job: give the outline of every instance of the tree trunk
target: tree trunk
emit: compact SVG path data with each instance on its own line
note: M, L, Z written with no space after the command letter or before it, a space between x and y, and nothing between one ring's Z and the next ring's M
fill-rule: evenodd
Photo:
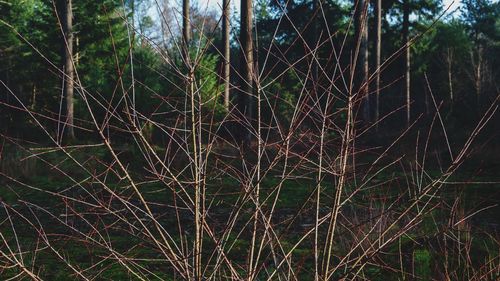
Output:
M478 112L481 112L482 108L482 94L483 82L483 51L482 47L478 47L477 52L476 50L477 56L477 61L474 55L474 51L470 51L471 60L473 68L473 72L474 86L476 93L476 98L477 108Z
M75 139L74 128L74 68L72 55L73 53L73 30L72 22L73 18L72 7L72 0L63 0L63 14L62 21L63 21L64 43L63 41L64 47L64 89L63 89L65 101L65 112L66 114L65 127L66 136L71 140Z
M223 42L223 58L224 62L223 67L224 95L224 106L227 111L229 111L230 97L230 0L223 0L223 24L222 28Z
M253 101L254 97L253 92L253 51L252 28L252 21L253 15L252 4L252 0L241 0L241 11L240 34L241 51L240 72L242 79L240 87L240 112L245 115L249 123L252 122L253 112ZM251 130L246 130L244 137L245 142L249 143L251 138Z
M403 28L402 32L403 38L403 43L406 44L405 51L405 75L404 88L406 99L406 126L408 127L410 123L411 113L411 106L410 83L410 72L411 68L410 61L410 55L409 36L409 30L410 20L409 22L410 11L409 0L403 0Z
M32 101L30 107L31 110L34 111L36 107L37 91L36 85L33 82L32 87Z
M357 70L358 76L357 80L359 84L359 94L362 98L363 109L362 111L363 119L368 122L370 121L370 99L368 91L369 64L368 63L368 24L367 26L368 18L368 8L369 0L358 0L356 10L356 37L358 41L359 45L359 56L357 65Z
M190 0L183 0L183 7L182 11L183 15L183 23L182 27L183 41L183 55L186 63L188 62L189 54L189 43L191 39L191 35L190 16Z
M361 46L363 69L363 85L364 83L363 91L363 95L365 98L365 103L364 110L365 120L369 122L371 121L371 111L369 89L369 62L368 58L369 54L368 43L368 10L369 0L365 0L363 14L364 14L363 31L362 45Z
M450 99L451 105L453 105L454 97L453 89L452 72L453 53L454 52L450 50L450 48L447 49L447 54L446 58L448 70L448 79L449 89Z
M313 12L314 16L313 23L313 41L310 47L312 51L318 44L319 37L318 36L318 21L319 5L318 0L313 0ZM316 87L317 88L318 70L319 69L318 64L315 60L316 60L317 56L317 52L318 51L314 52L316 58L313 58L312 75L314 87Z
M380 98L380 75L381 57L382 23L382 8L381 6L382 0L377 0L376 7L375 6L376 22L376 64L375 69L376 73L375 82L376 91L375 110L375 122L377 122L376 129L378 130L379 125L378 123L380 116L380 106L379 102Z
M130 14L131 24L132 28L130 29L131 33L131 38L135 40L135 0L128 0L130 1L129 4Z

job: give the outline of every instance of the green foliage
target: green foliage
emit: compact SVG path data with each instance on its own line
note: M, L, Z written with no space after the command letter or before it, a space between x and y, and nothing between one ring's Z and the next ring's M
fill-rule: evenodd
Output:
M413 255L414 259L415 273L417 276L423 280L430 280L431 278L431 255L429 251L425 249L418 249L414 251Z
M120 15L120 1L81 1L79 6L75 7L76 46L76 56L78 57L77 70L81 77L82 83L88 91L93 92L98 91L107 96L113 91L119 78L119 73L123 71L124 67L127 63L128 51L128 37L126 28ZM127 77L129 73L122 73L123 77Z
M279 114L281 120L283 121L284 125L288 124L291 120L294 112L295 105L296 105L301 84L299 83L299 79L294 71L290 70L285 73L281 79L272 83L269 89L269 96L276 96L277 113Z
M465 23L472 38L476 41L485 41L489 39L494 39L498 40L500 35L498 28L498 17L500 10L500 3L489 0L463 0L462 3L464 12L462 14L462 18Z
M84 88L101 104L116 106L124 95L129 95L134 88L137 109L149 117L156 111L173 109L180 105L186 93L184 77L187 71L175 46L155 46L143 37L153 38L158 35L154 20L147 11L149 1L132 1L106 0L102 1L74 1L75 61L79 80ZM474 84L471 66L478 58L480 50L486 59L484 67L484 95L493 97L500 72L493 67L499 63L499 4L489 0L473 1L464 0L461 19L447 21L443 20L431 25L442 9L442 0L411 0L411 36L424 33L412 46L412 92L425 92L424 73L432 78L435 97L444 98L449 95L448 72L445 61L448 54L452 54L453 83L456 100L473 101ZM20 99L24 105L34 110L46 113L56 120L60 105L62 52L62 36L56 13L60 3L47 0L31 0L19 1L8 0L0 2L0 15L3 22L0 31L0 78ZM292 2L274 1L269 3L257 0L256 25L258 39L257 52L270 55L256 56L259 65L274 66L264 69L265 82L281 77L265 90L276 97L276 113L285 123L289 121L293 112L292 106L296 103L309 62L296 64L292 72L286 64L306 58L314 43L314 33L312 28L313 0L301 0ZM212 14L204 15L199 9L193 8L193 37L191 56L195 58L195 49L206 44L210 46L195 70L195 85L202 98L203 109L220 116L224 114L221 98L222 90L218 76L219 58L216 47L220 38L216 17ZM322 31L319 40L324 42L316 52L326 76L337 67L332 57L333 51L353 49L352 26L348 30L352 12L352 1L325 1L323 5L317 28ZM384 28L382 56L386 58L401 47L401 27L402 1L383 1ZM3 111L2 115L7 129L35 135L34 131L28 129L33 125L26 115L12 111ZM400 78L402 66L398 62L386 65L382 74L382 82L389 84ZM398 87L387 87L380 104L388 110L400 106L399 99L383 99L400 95ZM89 116L80 99L78 84L76 89L75 114L78 119L88 120ZM337 60L342 65L349 65L352 53L342 52ZM0 89L3 100L15 106L21 106L7 97L11 94L5 89ZM417 109L423 103L424 95L414 95ZM127 30L125 19L133 20L136 30ZM169 53L169 61L164 61L159 52ZM326 27L335 35L327 39ZM319 77L320 83L329 83L325 77ZM42 120L45 125L54 126L52 121ZM370 47L370 58L374 52L374 43ZM133 82L130 62L133 62L134 78ZM233 56L234 62L239 60L237 56ZM233 47L239 45L234 40Z
M217 67L220 59L218 55L207 52L200 56L194 67L194 86L195 96L200 97L203 110L207 110L207 113L212 113L219 115L225 112L221 99L223 90L220 84L219 77L217 73ZM190 91L187 87L187 80L185 78L189 71L185 65L180 54L176 54L173 60L174 64L167 62L160 67L162 75L160 82L162 95L171 99L182 101ZM197 50L193 47L190 51L191 58L195 58L197 54Z
M225 112L221 99L223 89L219 82L219 78L216 71L217 66L219 59L217 55L207 54L202 57L198 66L195 71L196 90L200 93L203 106L214 113L219 115Z
M136 81L135 85L135 89L137 109L139 111L147 116L153 112L159 102L156 97L161 94L161 85L160 81L161 77L158 73L160 71L161 63L158 56L152 48L148 46L136 47L133 52L134 70L134 77Z

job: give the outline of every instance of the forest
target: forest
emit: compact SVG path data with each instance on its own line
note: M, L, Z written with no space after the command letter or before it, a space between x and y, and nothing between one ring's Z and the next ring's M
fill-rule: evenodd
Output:
M0 280L499 280L500 273L500 2L496 0L220 0L0 0Z

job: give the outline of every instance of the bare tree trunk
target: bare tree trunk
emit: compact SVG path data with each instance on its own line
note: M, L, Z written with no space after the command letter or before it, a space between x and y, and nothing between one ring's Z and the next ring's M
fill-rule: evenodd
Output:
M183 33L183 50L185 62L186 63L188 62L189 54L189 45L191 38L190 14L190 0L183 0L183 7L182 12L183 16L182 35Z
M361 46L363 69L363 85L364 83L363 92L363 96L365 97L364 102L364 113L366 121L371 121L371 111L369 89L369 62L368 58L369 54L368 43L368 12L369 0L365 0L363 11L364 16L363 27L363 35L362 39Z
M222 27L223 39L223 54L224 64L223 68L224 90L224 105L226 110L229 111L230 97L230 0L223 0L223 23Z
M376 7L375 6L376 22L377 27L376 30L376 64L375 69L376 73L375 82L376 91L375 110L375 122L379 121L380 115L380 106L379 102L380 98L380 75L381 57L382 23L382 8L381 6L382 0L377 0ZM377 123L376 128L378 131L379 124Z
M359 44L359 55L357 63L357 71L358 75L357 80L359 84L360 88L359 95L361 95L363 102L362 106L363 110L362 111L363 119L368 122L370 119L370 99L368 93L368 73L369 69L368 58L368 25L367 27L368 18L367 14L368 10L369 0L358 0L356 10L356 19L355 17L356 25L356 39Z
M473 73L474 85L476 93L476 99L478 112L481 112L482 108L482 98L483 78L484 74L483 73L483 50L480 46L477 50L477 60L476 60L474 55L474 51L470 51L471 60L473 68Z
M252 8L252 0L242 0L241 3L240 41L241 45L240 72L242 79L240 93L240 110L245 115L249 122L251 122L253 115L253 51L252 28L253 11ZM251 136L251 132L247 130L244 138L247 143L250 141Z
M74 68L72 55L73 53L73 27L72 22L73 18L72 7L72 0L63 0L63 13L62 22L63 20L64 44L64 95L66 108L65 109L66 116L65 127L66 136L71 140L75 139L74 128Z
M318 176L318 183L316 195L316 220L314 238L314 261L315 266L314 271L314 281L319 281L320 276L319 259L319 233L318 229L319 207L320 194L321 188L320 189L321 174L321 167ZM318 26L319 0L313 0L313 12L314 16L313 23L313 41L310 47L312 49L319 45ZM318 73L319 67L317 62L313 60L312 73L312 78L313 86L317 96L319 97L318 91L319 87L318 82ZM323 145L325 126L324 127L325 122L323 122L322 129L320 135L321 140L319 162L320 168L322 165L323 153L322 149ZM317 57L318 50L312 53ZM314 60L317 58L313 58Z
M448 72L448 81L449 87L450 101L453 106L454 96L453 90L452 71L453 53L454 52L449 49L451 48L448 48L446 57Z
M37 90L36 86L37 85L33 83L32 86L32 101L30 107L31 110L34 111L36 107Z
M409 21L410 11L409 0L403 0L403 28L402 32L403 38L403 43L406 44L405 53L405 82L404 88L406 99L406 126L408 127L410 123L411 113L411 106L410 83L410 70L411 72L410 55L409 36L409 27L410 23Z
M129 4L130 13L131 23L132 27L135 27L135 0L128 0L130 1ZM131 37L135 40L135 28L132 28L130 29L131 33Z
M241 0L240 37L241 48L240 63L240 72L242 79L240 87L241 87L239 95L240 103L239 101L240 110L245 116L248 123L253 124L253 101L255 97L253 84L254 80L253 73L253 38L252 34L253 20L253 9L252 0ZM257 120L257 136L258 142L256 172L257 180L255 184L254 194L256 202L253 218L253 228L248 259L248 280L255 280L255 274L254 261L256 266L258 262L259 251L255 254L256 246L257 230L258 221L260 169L261 146L260 125L260 120ZM252 137L252 130L249 128L242 131L244 146L249 148ZM260 119L260 98L258 97L257 117ZM253 259L257 256L257 260Z
M74 50L75 54L75 60L74 58L75 64L76 68L77 67L79 66L80 58L80 50L79 37L77 36L76 35L75 40L76 50Z
M190 0L183 0L182 15L183 15L182 32L183 43L182 46L182 50L184 62L188 70L186 82L186 94L190 96L191 130L194 170L194 188L195 192L194 197L194 218L195 236L193 254L193 280L197 281L201 281L203 276L202 265L202 241L203 233L202 224L203 222L201 212L202 214L202 192L200 184L199 161L199 146L198 139L200 136L201 131L196 127L200 124L196 114L201 114L197 106L196 102L198 98L198 105L200 104L199 97L196 97L196 92L194 88L194 69L190 62L189 52L191 39Z
M318 36L318 18L319 0L313 0L313 12L314 16L313 23L313 41L310 47L311 48L315 48L318 44L319 37ZM313 61L312 74L313 82L315 87L317 87L318 71L318 63L315 61ZM316 52L313 53L317 54Z

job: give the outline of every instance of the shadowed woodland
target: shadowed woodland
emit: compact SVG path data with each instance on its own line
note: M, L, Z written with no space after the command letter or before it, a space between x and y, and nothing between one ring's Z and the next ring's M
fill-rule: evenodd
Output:
M435 0L223 0L219 2L191 2L187 0L0 0L0 280L471 280L498 280L500 276L500 131L500 2L491 0L463 0L455 2Z

